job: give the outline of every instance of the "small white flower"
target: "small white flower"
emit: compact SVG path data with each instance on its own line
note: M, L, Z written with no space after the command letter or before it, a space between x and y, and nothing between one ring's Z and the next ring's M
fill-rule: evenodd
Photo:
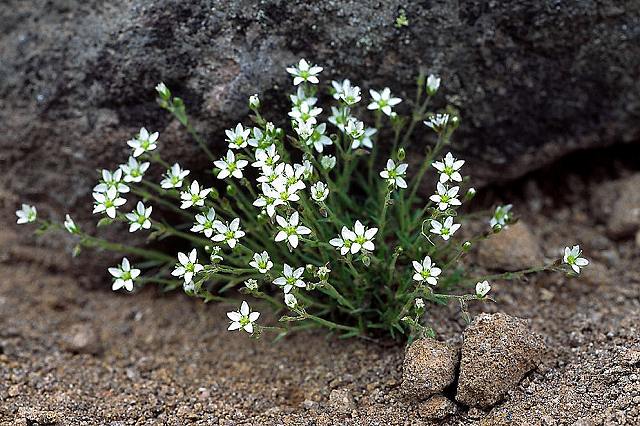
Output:
M130 191L130 189L127 185L122 182L123 178L123 173L120 168L113 172L113 173L108 170L102 169L101 174L102 178L99 184L95 186L93 190L94 192L105 193L110 187L114 187L118 193L126 193Z
M267 273L273 266L273 262L270 259L269 255L265 250L261 253L254 253L253 260L248 264L252 267L256 269L263 274Z
M349 79L346 79L341 82L335 80L331 82L333 89L333 95L332 95L335 100L340 100L345 93L351 90L352 87Z
M193 206L198 206L200 207L204 206L206 197L213 190L210 188L203 188L201 189L199 184L195 179L191 184L188 190L181 192L181 209L185 209L189 208Z
M140 229L149 229L151 226L151 222L149 218L152 212L152 206L146 207L142 201L139 201L137 204L136 209L130 213L127 213L125 216L130 223L129 232L134 232Z
M305 141L309 139L312 135L314 131L314 122L310 120L309 121L297 120L295 123L295 130L298 134L301 140Z
M318 268L317 274L320 279L324 281L326 281L331 270L328 266L328 262L327 264L322 266Z
M347 227L343 226L341 230L341 234L337 237L330 240L329 244L335 247L339 250L342 256L343 256L350 252L352 241L350 238L354 235Z
M168 99L171 95L169 90L166 85L162 82L160 82L155 86L155 90L157 91L161 98L166 99Z
M263 132L260 128L256 127L253 128L252 135L248 140L248 145L256 148L256 152L265 149L274 144L274 140L271 135L274 131L274 129L269 130L270 126L272 128L274 127L272 123L266 123L267 131Z
M327 198L329 194L329 189L327 185L323 182L319 181L312 185L310 189L311 193L311 196L314 201L321 202Z
M17 220L17 224L24 224L34 222L37 218L37 211L36 207L25 204L22 204L21 209L16 211Z
M373 142L371 138L378 130L374 128L366 128L361 136L352 140L351 148L356 149L361 146L369 149L373 149Z
M234 248L240 238L242 238L246 233L240 229L240 218L234 218L229 225L229 223L224 223L218 220L214 221L214 227L217 233L212 238L213 241L218 242L226 242L230 248Z
M66 214L64 224L65 229L70 233L73 234L78 234L80 231L79 227L77 226L69 214Z
M120 197L118 193L114 187L110 187L105 193L93 193L93 197L95 201L93 212L94 214L99 213L105 213L109 217L113 219L116 217L117 208L125 204L126 200Z
M167 170L161 182L161 186L163 189L182 188L183 181L190 172L189 170L183 170L177 162L171 168Z
M311 145L312 144L317 152L322 153L325 146L329 146L333 144L333 141L325 134L326 128L326 123L321 123L313 129L313 131L310 136L307 140L307 144Z
M223 258L220 254L221 250L222 251L221 247L217 246L212 246L214 247L211 247L210 259L212 263L217 263L223 260Z
M426 256L421 263L417 261L412 262L415 272L413 276L413 279L419 282L426 282L431 285L437 285L438 277L441 273L441 269L435 266L432 262L430 256Z
M297 164L299 163L294 164L294 171L296 175L301 174L303 180L308 180L313 174L314 170L313 166L309 160L305 159L302 164Z
M195 218L196 221L193 226L190 230L191 232L202 233L208 238L212 236L214 231L215 211L213 208L209 208L206 214L201 213L196 215Z
M271 145L265 149L257 150L255 156L256 161L252 165L253 167L260 168L268 167L273 168L277 165L277 163L280 158L277 152L275 145Z
M347 107L342 108L338 108L331 106L332 115L327 120L335 126L341 131L343 132L345 131L345 127L350 118L352 118L350 115L350 109Z
M294 106L288 114L290 117L299 122L303 122L315 125L317 122L317 116L322 113L322 108L310 106L308 103L304 102L298 106Z
M343 87L343 91L340 95L340 99L347 105L351 106L357 103L361 100L361 91L360 87L356 86L351 86L347 87Z
M248 160L240 159L236 160L235 155L232 150L228 150L226 157L216 161L214 161L214 165L220 169L220 171L217 176L218 179L224 179L230 175L240 180L243 176L242 169L248 164Z
M447 240L460 228L460 224L453 224L453 217L449 216L442 223L437 220L431 220L432 229L429 231L440 236L444 239L442 240Z
M337 161L335 156L334 156L328 155L330 156L322 156L320 160L320 163L322 167L326 170L330 170L334 168L336 164Z
M388 87L379 92L374 90L370 90L370 94L373 101L366 107L370 110L380 110L389 117L392 112L392 107L403 101L399 98L393 97L389 88Z
M299 212L294 212L289 218L288 220L281 216L280 215L276 216L276 221L281 228L275 237L275 242L287 241L291 248L297 248L300 236L311 234L311 230L307 227L299 224Z
M256 311L251 312L249 306L246 301L243 301L239 310L239 311L228 312L227 316L231 321L228 330L232 331L241 329L245 331L250 334L252 334L254 330L254 326L253 323L256 322L260 315L260 313Z
M429 117L427 121L422 121L426 126L437 132L439 132L443 130L449 122L450 118L450 115L445 113L438 113Z
M122 170L125 175L123 180L128 183L134 182L136 183L141 181L144 174L151 164L148 162L139 163L133 156L130 156L127 164L120 165L120 169Z
M152 151L158 147L156 143L159 136L159 132L155 132L151 134L143 126L140 130L138 135L133 139L128 141L127 143L130 147L134 149L133 157L138 157L144 153Z
M459 186L448 188L442 183L438 182L437 185L437 193L431 196L430 200L438 204L438 208L442 211L446 210L450 206L460 206L461 202L456 198L459 191Z
M347 122L345 127L345 131L351 138L356 139L361 138L364 134L364 123L352 117L350 117Z
M254 94L249 97L249 104L250 108L254 109L258 109L260 106L260 100L258 94Z
M319 82L317 76L324 68L317 66L312 66L304 59L300 59L300 60L297 66L289 67L285 70L290 74L294 76L293 84L296 86L303 82L308 82L312 84L318 84Z
M462 177L459 171L466 161L462 160L456 160L450 152L448 152L441 163L437 161L433 163L433 167L440 172L439 182L444 183L450 180L457 182L462 182Z
M380 172L380 176L384 179L386 179L388 184L392 186L396 186L400 188L407 188L407 184L404 178L406 171L409 165L405 163L400 163L396 165L392 159L388 159L385 170Z
M279 198L279 193L272 189L270 185L266 183L262 183L262 188L263 194L258 197L253 203L254 206L265 209L269 217L274 217L276 210L277 206L285 204L283 200Z
M306 103L310 106L314 106L317 102L317 97L308 96L305 92L303 86L298 86L297 90L295 94L290 95L290 99L293 106L298 107L303 103Z
M589 261L585 258L581 257L582 253L580 249L579 245L575 245L571 248L565 246L563 261L568 265L578 274L580 273L580 268L588 265Z
M491 228L495 227L496 225L505 226L510 219L511 215L510 211L513 205L510 204L506 205L497 207L489 223L490 223Z
M429 96L433 96L438 90L440 86L441 80L441 78L432 74L428 76L426 83L426 89Z
M418 309L424 309L425 305L425 304L422 298L416 298L415 301L415 307Z
M273 282L276 285L284 288L284 293L289 293L294 286L297 287L302 288L306 287L306 284L301 278L304 272L304 267L300 267L294 270L292 267L287 264L284 264L283 273L281 277L276 278Z
M241 149L247 146L249 137L251 130L243 128L242 124L238 123L235 129L224 130L227 137L226 142L228 143L228 147L232 149Z
M178 262L175 267L174 271L172 271L172 275L181 278L183 278L185 283L191 282L196 274L204 270L204 266L198 263L197 254L197 249L192 249L188 256L184 253L180 252L178 254Z
M141 271L138 269L132 268L130 264L128 259L126 257L122 259L121 264L116 267L108 268L109 273L113 276L114 280L112 287L113 292L124 287L128 291L132 291L134 286L134 282L136 278L140 275Z
M373 251L375 248L373 241L374 237L378 230L378 228L365 228L363 224L358 220L355 223L353 231L349 231L346 235L347 239L351 241L350 252L354 255L362 249L369 251Z
M479 282L476 284L475 289L477 297L482 298L486 296L486 294L490 291L491 287L488 281L486 279L485 281Z
M298 303L296 297L291 293L285 293L284 296L284 301L287 306L292 309L296 307Z
M250 290L257 290L258 288L258 284L257 280L253 279L246 279L244 283L246 288Z

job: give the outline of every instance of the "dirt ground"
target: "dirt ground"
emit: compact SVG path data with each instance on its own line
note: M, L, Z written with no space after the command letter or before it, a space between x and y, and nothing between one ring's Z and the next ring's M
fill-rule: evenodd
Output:
M129 424L298 425L405 425L428 424L418 403L403 399L399 389L402 373L403 348L353 340L342 341L319 332L301 333L274 344L267 337L257 341L226 331L226 307L192 300L181 294L162 294L151 287L133 295L111 293L106 275L103 289L91 289L81 284L83 271L65 271L64 254L26 247L24 230L4 223L0 233L0 424L124 425ZM487 412L459 406L457 413L440 423L448 425L627 425L640 424L640 243L631 238L614 242L590 212L590 196L601 182L569 176L563 181L572 188L570 197L549 196L534 180L525 180L510 190L519 195L515 209L543 244L545 256L554 257L567 242L579 242L595 265L580 281L555 274L543 275L525 282L495 283L492 290L498 304L472 305L472 313L500 311L531 320L532 329L544 336L548 351L542 366L523 381L505 400ZM458 342L464 325L454 305L447 309L435 309L429 314L441 339Z

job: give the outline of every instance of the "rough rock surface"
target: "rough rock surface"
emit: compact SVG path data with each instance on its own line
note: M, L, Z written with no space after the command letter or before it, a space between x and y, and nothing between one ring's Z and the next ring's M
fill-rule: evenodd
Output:
M459 358L458 350L446 343L427 338L414 341L407 349L403 365L403 380L401 386L403 393L410 398L425 399L435 394L443 392L454 381L456 368Z
M455 146L469 159L469 173L489 181L514 177L573 150L619 142L637 142L640 131L640 78L640 4L634 0L589 2L543 2L524 0L505 2L416 2L365 0L336 0L321 2L270 0L255 2L220 0L33 0L5 0L0 11L0 180L2 209L11 214L16 198L39 203L42 213L59 215L66 210L86 214L95 169L122 161L126 154L125 140L142 125L162 131L161 143L169 157L199 159L192 141L176 132L176 125L155 106L153 86L162 79L188 104L198 126L214 146L223 142L222 130L246 115L246 97L257 91L281 113L286 102L279 89L290 85L284 67L303 55L326 67L325 78L350 77L364 88L386 86L405 99L412 98L414 78L419 67L443 76L446 87L435 106L448 102L460 108L464 120ZM404 6L410 24L396 29L393 22ZM400 110L409 108L408 99Z
M441 420L456 413L456 404L442 395L436 395L419 404L418 408L418 412L421 418L432 420Z
M543 262L544 259L539 242L535 236L524 222L520 221L512 225L506 227L498 233L490 236L487 240L482 241L478 250L478 259L479 263L487 268L496 270L515 271L539 265Z
M640 229L640 173L636 173L628 177L615 181L610 182L598 188L591 201L593 210L602 221L606 223L608 234L615 238L622 238L633 237L636 232Z
M474 407L487 408L497 403L537 365L540 360L544 346L542 339L531 331L527 321L500 313L494 314L482 314L475 318L464 333L456 399L463 404Z

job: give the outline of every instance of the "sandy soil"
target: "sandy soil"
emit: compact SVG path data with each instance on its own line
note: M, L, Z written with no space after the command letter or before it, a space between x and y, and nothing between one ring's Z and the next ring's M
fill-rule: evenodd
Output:
M431 424L421 416L421 405L404 400L399 390L403 348L356 341L342 341L317 332L300 333L275 344L265 338L258 341L226 332L225 306L205 305L179 294L162 294L150 287L133 296L110 292L105 276L103 289L87 289L82 279L59 265L63 255L25 247L19 230L11 225L0 228L0 424L96 424L335 425L400 425ZM500 311L531 319L533 329L543 335L549 350L543 365L489 412L462 407L443 424L586 425L640 423L640 250L633 239L613 242L589 214L588 199L571 205L539 194L536 184L523 183L520 212L545 247L544 254L553 257L567 240L579 242L596 265L581 281L552 274L519 283L495 283L493 293L499 304L472 306L472 313ZM432 312L432 319L442 339L459 342L463 323L454 306ZM580 190L592 193L588 183Z

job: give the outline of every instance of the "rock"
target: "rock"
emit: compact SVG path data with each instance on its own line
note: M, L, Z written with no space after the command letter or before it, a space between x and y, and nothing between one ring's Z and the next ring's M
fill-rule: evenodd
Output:
M102 351L102 347L98 333L88 324L75 324L70 327L64 338L65 349L70 352L75 353L99 355Z
M608 234L614 238L624 238L633 237L636 233L640 231L640 172L628 177L618 180L605 183L596 189L593 194L591 201L591 205L592 209L599 219L606 223Z
M456 414L456 404L442 395L436 395L423 402L419 403L418 408L418 413L420 417L430 420L442 420L451 415Z
M342 414L350 414L356 407L356 405L352 395L349 389L345 388L339 389L333 389L329 396L329 402L332 408L338 412Z
M508 226L498 233L491 235L488 239L481 242L478 249L478 262L486 268L495 270L514 271L524 269L541 264L544 260L540 245L537 239L524 222L520 221L516 223Z
M640 69L639 12L635 0L601 0L595 8L592 2L540 2L524 0L505 2L413 2L407 10L409 25L399 30L393 24L404 1L340 0L321 2L270 0L255 2L232 0L129 0L72 0L53 2L42 0L4 0L0 14L2 25L0 76L0 135L0 167L4 189L14 198L39 203L39 211L55 213L57 218L70 209L80 224L91 215L86 212L98 167L111 167L127 158L125 143L142 125L161 132L160 145L167 161L204 168L196 147L155 104L154 84L162 80L187 103L195 124L219 153L223 145L224 129L247 117L247 96L258 92L269 107L267 118L284 118L287 100L281 89L292 90L284 68L303 56L325 67L321 80L349 77L365 90L387 86L405 100L398 109L408 111L418 68L443 76L443 86L433 107L440 108L446 100L461 108L462 122L454 147L468 159L466 171L476 178L475 183L514 178L575 150L639 140L640 81L634 71ZM7 204L5 213L10 217L16 206ZM419 131L416 140L429 133Z
M403 365L403 380L401 384L401 391L408 397L423 400L437 393L441 393L455 380L455 373L459 358L458 350L451 345L431 339L425 338L413 342L407 349Z
M494 314L482 314L475 318L464 332L456 400L471 407L488 408L500 401L508 391L517 385L528 372L535 368L541 358L544 347L542 338L532 332L527 321L500 313Z
M36 408L26 407L20 407L14 420L16 425L62 425L64 420L64 416L56 412L48 410L41 410Z
M613 284L612 271L603 264L597 261L590 261L589 265L582 269L580 276L581 281L584 281L585 283L597 286L601 285L606 286Z

